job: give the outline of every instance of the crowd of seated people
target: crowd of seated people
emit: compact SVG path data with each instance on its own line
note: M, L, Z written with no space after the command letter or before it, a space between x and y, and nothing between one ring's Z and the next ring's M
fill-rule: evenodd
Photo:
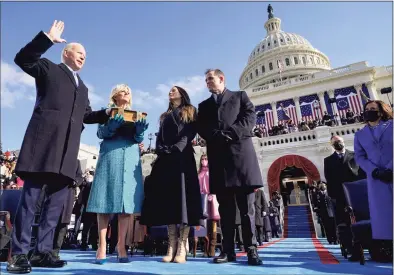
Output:
M346 115L344 115L340 118L338 114L333 116L325 112L322 118L312 119L307 120L303 118L298 123L294 123L291 119L287 121L279 121L278 125L274 125L271 129L268 129L267 125L263 124L258 124L254 127L253 131L254 135L261 138L266 137L280 135L295 132L307 131L312 130L319 126L324 126L322 125L333 127L339 125L339 118L342 125L344 125L363 122L363 112L355 114L352 110L348 109L346 112Z
M7 151L6 153L0 152L0 165L1 173L0 171L1 182L0 186L1 190L6 189L21 189L23 186L23 180L16 175L14 170L16 165L17 159L15 152L11 152Z

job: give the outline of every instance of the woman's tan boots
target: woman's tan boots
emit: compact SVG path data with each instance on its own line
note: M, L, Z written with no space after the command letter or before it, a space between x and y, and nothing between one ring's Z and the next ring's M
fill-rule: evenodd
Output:
M174 260L174 262L179 263L185 263L186 261L187 254L186 247L186 241L187 243L190 227L185 225L181 225L180 230L180 235L178 240L178 244L176 256Z
M163 257L162 261L167 263L170 262L174 261L174 259L177 253L177 226L174 224L170 225L168 225L168 248L166 256Z

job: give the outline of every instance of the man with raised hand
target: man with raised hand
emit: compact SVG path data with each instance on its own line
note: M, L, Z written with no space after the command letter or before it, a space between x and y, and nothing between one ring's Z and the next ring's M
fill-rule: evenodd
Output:
M45 58L40 58L53 44L67 42L61 37L65 26L62 21L54 21L48 33L41 32L30 42L17 53L14 61L24 72L35 78L37 94L33 113L26 131L15 171L25 182L15 218L12 236L12 255L7 267L8 273L31 273L31 267L63 267L67 262L55 259L51 254L55 229L66 198L69 186L73 186L76 176L78 155L81 133L84 127L83 123L91 124L96 123L104 123L108 120L109 109L100 111L92 111L88 97L88 89L77 72L83 67L86 59L86 51L80 43L70 43L62 50L62 64L56 64ZM31 229L36 210L36 205L40 197L41 189L44 195L40 220L38 228L37 244L29 261L27 255L30 249L31 235Z

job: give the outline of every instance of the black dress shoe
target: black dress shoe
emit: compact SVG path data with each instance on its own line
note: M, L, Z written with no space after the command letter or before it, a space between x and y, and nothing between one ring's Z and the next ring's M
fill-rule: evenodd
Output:
M64 266L67 265L67 261L64 261L59 259L55 259L52 255L51 253L38 253L40 252L33 254L31 258L30 257L30 262L33 267L42 267L55 268L59 268Z
M248 255L247 253L248 259L248 265L252 265L256 266L258 265L262 265L262 261L259 257L256 248L252 248L248 250Z
M213 263L221 263L234 262L236 261L236 257L235 253L233 254L228 254L223 252L218 256L213 259Z
M32 269L31 270L31 265L27 258L28 257L24 254L19 254L21 255L16 255L12 256L11 260L8 264L7 267L7 271L10 273L19 274L30 273Z
M360 261L360 256L356 254L352 254L348 259L348 261L352 262L356 262Z

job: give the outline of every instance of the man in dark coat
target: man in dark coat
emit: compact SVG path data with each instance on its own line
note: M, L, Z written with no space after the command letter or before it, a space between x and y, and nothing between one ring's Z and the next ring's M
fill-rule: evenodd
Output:
M209 160L210 182L210 191L217 196L223 236L223 251L218 257L214 258L214 263L223 263L236 260L234 245L236 202L239 208L241 217L243 241L248 254L248 264L253 265L263 264L257 253L257 243L255 235L255 208L254 204L255 198L254 189L262 187L263 183L261 174L255 150L252 141L253 134L252 130L256 123L256 117L255 108L244 91L233 92L225 88L225 77L222 71L210 69L205 73L207 86L212 96L199 104L198 121L198 134L206 141Z
M343 187L343 183L347 182L351 182L366 178L365 172L362 170L356 162L354 156L354 152L345 148L344 140L339 136L333 136L331 139L331 144L335 150L333 154L324 159L324 172L327 184L327 191L334 204L336 210L335 217L337 224L345 222L345 214L344 210L346 203Z
M321 185L320 183L319 190L317 196L317 203L319 214L320 214L325 231L327 239L327 241L331 244L337 244L337 240L335 220L335 214L334 207L330 198L327 193L327 189L326 184L322 183Z
M40 32L36 37L17 53L14 61L23 71L35 78L37 94L34 110L25 134L15 171L24 181L24 186L16 215L12 237L12 257L8 264L7 269L9 273L27 273L31 271L31 266L48 267L63 267L67 262L57 260L52 257L53 241L54 232L66 198L69 185L73 185L76 175L78 154L83 123L105 123L108 119L109 109L93 112L90 106L87 88L77 73L83 67L85 60L85 50L82 45L75 43L68 44L64 49L62 54L63 64L56 64L41 56L55 43L66 42L61 37L65 23L55 20L48 33ZM34 208L39 198L40 193L45 185L45 198L43 210L38 232L37 245L35 252L39 257L35 257L35 261L29 262L27 258L31 237L31 228L34 216Z
M268 229L268 225L266 225L267 221L269 224L269 215L268 217L269 211L268 204L265 197L264 191L260 188L255 190L255 205L256 213L255 217L256 233L257 241L261 246L263 243L263 241L269 241L269 237L267 233L269 233L263 229ZM270 229L270 224L269 227Z

